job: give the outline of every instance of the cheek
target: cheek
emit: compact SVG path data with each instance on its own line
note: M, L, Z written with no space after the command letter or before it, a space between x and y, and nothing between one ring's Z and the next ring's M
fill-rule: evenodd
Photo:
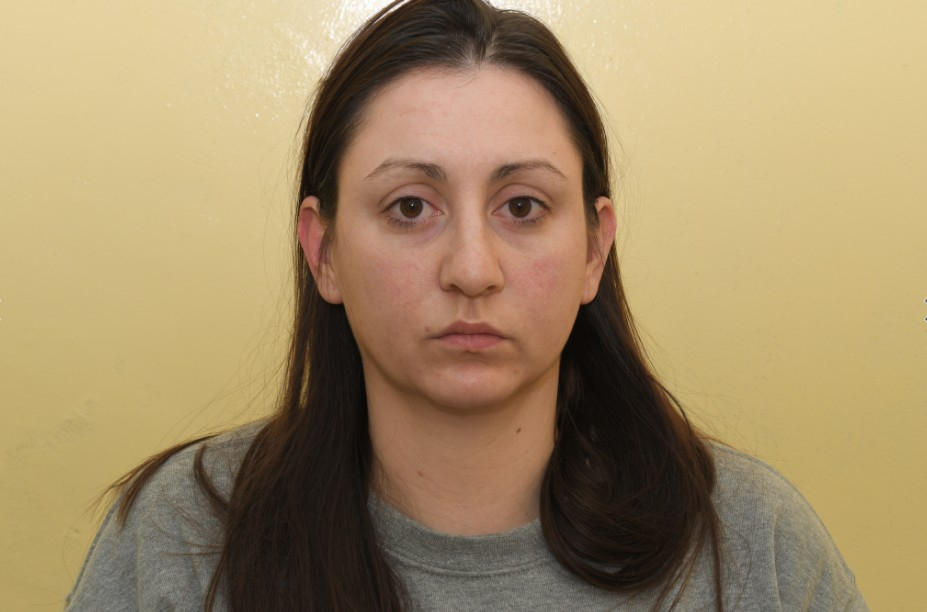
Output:
M572 248L551 250L540 256L532 258L531 262L524 272L533 282L534 290L547 296L547 301L570 301L577 291L581 291L585 267L584 259L579 254L578 249Z
M524 308L531 310L535 316L554 325L564 326L563 319L569 319L570 326L580 303L584 286L583 279L584 263L569 252L564 251L532 259L531 263L521 270L516 281L520 288L519 293L524 296Z
M353 326L364 326L378 335L389 331L402 321L416 318L415 306L421 303L424 283L427 273L421 259L404 254L389 253L381 249L354 249L351 257L342 259L339 271L344 304Z
M529 272L530 278L534 279L534 291L538 293L553 297L563 291L568 282L567 276L562 269L562 261L560 266L554 258L547 258L533 261Z

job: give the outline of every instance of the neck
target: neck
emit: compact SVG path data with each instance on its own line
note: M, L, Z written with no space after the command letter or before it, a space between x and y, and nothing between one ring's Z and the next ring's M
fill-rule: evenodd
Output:
M376 461L374 488L381 498L411 518L436 531L458 535L479 535L510 530L538 517L540 485L553 448L556 405L556 383L551 388L538 389L519 401L491 411L450 412L407 402L370 402L368 407L371 440Z

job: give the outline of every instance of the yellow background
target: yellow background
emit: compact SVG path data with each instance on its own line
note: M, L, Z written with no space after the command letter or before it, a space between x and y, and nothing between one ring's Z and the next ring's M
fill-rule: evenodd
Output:
M923 34L927 11L921 1L866 2L736 1L525 0L520 3L559 31L598 94L616 139L621 215L620 246L630 299L659 368L697 419L730 443L771 461L800 487L828 525L874 610L922 610L927 536L924 520L927 419L927 41ZM262 2L36 0L4 3L0 11L0 492L0 609L60 609L96 527L88 506L104 486L149 454L207 427L227 425L262 413L274 392L289 308L287 279L293 153L305 99L341 40L382 1L284 0Z

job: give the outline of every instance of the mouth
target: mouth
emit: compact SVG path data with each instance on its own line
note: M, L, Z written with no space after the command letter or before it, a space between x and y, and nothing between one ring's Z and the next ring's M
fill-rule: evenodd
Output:
M486 350L502 342L506 339L501 333L490 325L483 323L471 323L463 321L457 321L433 336L439 342L451 348L472 352Z

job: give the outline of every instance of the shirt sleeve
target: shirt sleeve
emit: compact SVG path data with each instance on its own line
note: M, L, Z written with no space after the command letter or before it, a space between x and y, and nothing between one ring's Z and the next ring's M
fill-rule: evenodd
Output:
M719 478L716 505L722 525L724 547L726 606L736 610L829 611L864 611L868 608L856 584L854 576L827 530L811 506L796 488L775 470L761 461L722 446L716 449Z
M868 609L855 582L855 577L841 555L827 530L811 506L791 484L786 482L781 505L778 509L774 526L775 557L774 562L779 591L780 610L840 610L859 611Z
M93 542L65 608L68 612L152 610L190 611L201 610L215 566L217 537L219 524L193 479L191 454L183 450L158 471L142 489L124 525L116 517L121 499L112 505Z

